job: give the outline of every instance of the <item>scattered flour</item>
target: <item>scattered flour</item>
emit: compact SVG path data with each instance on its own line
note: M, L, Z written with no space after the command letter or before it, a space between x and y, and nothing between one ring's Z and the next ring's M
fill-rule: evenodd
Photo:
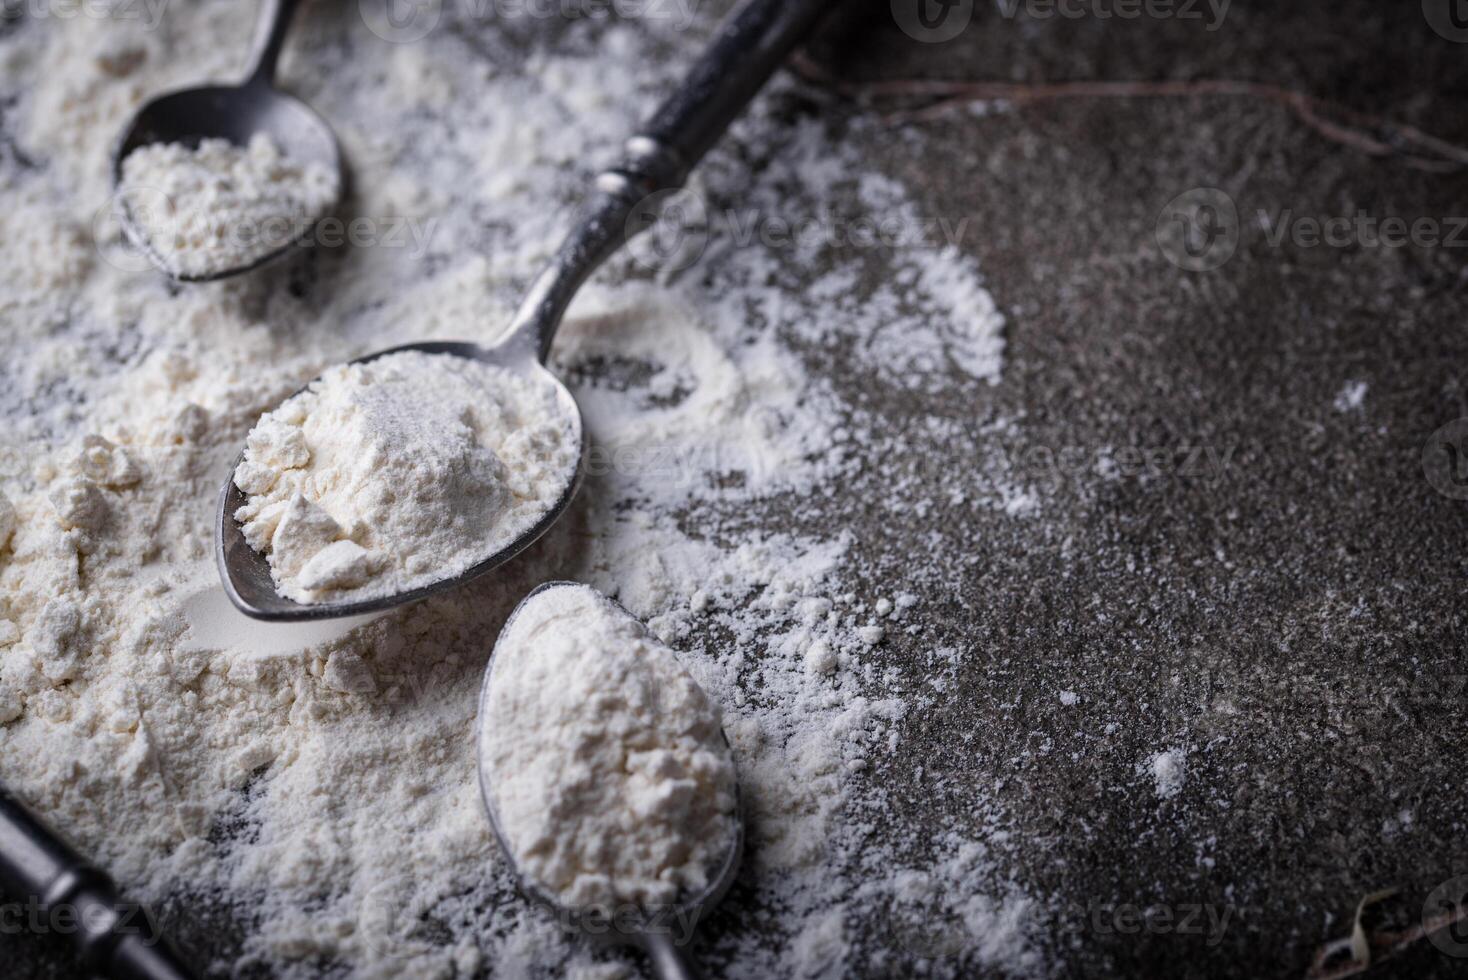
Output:
M301 167L287 159L269 136L258 132L244 148L218 138L203 139L195 148L177 143L153 143L135 149L123 161L119 197L143 239L138 245L152 252L171 275L186 278L207 277L224 271L246 267L300 238L331 207L338 195L337 173L315 161Z
M884 875L876 875L858 887L856 896L871 902L883 912L874 922L891 948L938 960L970 952L972 975L1022 976L1035 973L1042 964L1035 950L1034 935L1043 920L1043 912L1015 886L992 882L988 847L983 843L952 832L938 836L934 861L921 866L896 867Z
M682 273L656 276L618 258L578 295L552 355L582 407L590 443L584 490L562 520L526 555L459 591L322 633L246 631L230 615L211 566L214 495L253 425L326 367L411 338L493 341L529 278L552 251L590 177L687 61L702 37L656 20L475 21L468 5L443 5L447 26L412 44L385 44L350 7L305 4L281 69L286 83L331 119L353 168L352 215L435 221L425 249L314 246L249 276L182 288L140 265L109 213L108 143L141 102L158 92L233 73L256 11L248 4L172 5L153 31L126 17L20 18L0 34L6 76L39 79L6 106L0 150L0 247L8 272L0 303L10 349L0 390L0 569L0 778L142 899L209 914L176 922L184 942L206 941L219 976L612 977L643 969L636 957L593 953L520 897L483 817L473 750L477 699L491 639L527 591L550 579L582 580L628 607L721 707L748 813L748 850L728 912L699 930L727 977L755 978L834 968L840 976L1042 973L1043 905L1010 877L985 779L954 786L943 811L963 818L963 841L893 805L885 770L931 686L882 666L885 649L921 622L905 593L879 627L852 584L872 570L847 534L803 513L882 461L846 389L982 391L1002 372L1002 320L971 255L958 247L870 249L828 240L797 257L777 246L734 244L717 228L702 259ZM876 211L905 221L924 218L901 183L872 173L864 146L892 138L885 124L833 103L812 112L778 82L698 172L701 194L778 215ZM909 872L922 875L961 929L904 943L888 909ZM978 440L972 418L935 420L919 413L903 424ZM975 473L965 506L1002 508L1003 497ZM968 650L938 652L935 669L955 676ZM914 487L882 471L893 501L914 499ZM228 921L227 939L199 922Z
M731 854L737 838L737 794L734 768L720 725L720 711L681 666L675 653L646 632L643 626L589 587L564 585L541 590L519 607L498 641L480 712L480 756L486 796L523 874L547 893L572 908L611 908L623 902L654 910L692 899L705 891Z
M456 575L507 547L553 509L574 477L581 451L580 424L554 384L494 365L450 355L410 351L331 369L309 387L262 417L248 435L243 458L232 479L250 498L236 513L249 546L267 555L280 593L299 602L349 601L399 593Z
M1345 383L1334 399L1333 406L1336 411L1343 413L1353 411L1358 411L1362 408L1369 387L1368 382L1360 380L1353 380Z
M1185 780L1185 752L1180 747L1157 752L1148 759L1145 768L1155 782L1155 791L1158 798L1165 800L1174 797L1182 790Z

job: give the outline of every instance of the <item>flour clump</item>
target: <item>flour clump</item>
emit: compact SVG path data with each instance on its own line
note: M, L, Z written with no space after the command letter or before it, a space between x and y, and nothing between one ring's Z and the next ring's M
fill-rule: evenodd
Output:
M721 730L721 712L680 664L676 655L627 613L587 586L556 586L537 593L519 609L501 637L481 709L481 757L487 793L522 874L574 909L631 902L647 910L694 898L712 883L735 844L738 824L735 769Z
M123 161L119 194L146 246L173 276L197 278L246 267L301 238L330 207L338 194L338 176L320 162L301 165L291 162L268 136L257 133L245 148L217 138L203 139L196 148L179 143L151 143L132 151Z
M395 594L457 575L509 545L553 508L574 477L580 449L579 425L554 385L471 359L411 351L331 369L312 385L260 419L250 433L233 481L249 498L234 514L250 547L267 555L279 592L297 602L348 601Z

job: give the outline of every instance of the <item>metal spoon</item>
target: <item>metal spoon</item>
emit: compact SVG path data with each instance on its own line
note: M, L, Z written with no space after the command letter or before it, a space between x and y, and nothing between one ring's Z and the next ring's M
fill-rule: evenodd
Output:
M487 665L479 699L477 753L480 788L492 831L525 896L554 912L559 920L598 942L640 947L651 960L656 975L663 980L695 980L700 974L686 955L685 947L697 922L723 899L734 882L743 850L744 834L742 819L737 823L735 836L720 868L703 891L672 907L651 912L621 908L609 915L607 910L582 910L565 906L522 872L500 822L492 780L486 764L485 726L497 654L514 621L526 604L545 590L567 587L584 588L577 582L555 581L538 586L518 604L502 628ZM742 814L742 803L736 782L735 814ZM677 939L670 933L682 932Z
M119 980L192 980L197 975L181 958L170 942L158 933L153 915L144 907L123 901L114 882L106 873L89 863L0 785L0 885L17 911L22 901L33 903L32 916L37 910L44 916L70 915L74 928L56 928L57 932L68 933L82 958L87 976L103 976ZM41 919L61 926L60 918Z
M655 112L640 134L628 139L621 163L596 177L593 199L546 268L531 284L502 341L488 349L469 343L428 343L407 345L359 359L364 362L396 351L413 350L477 359L554 383L579 431L581 418L570 393L542 366L563 315L578 288L604 260L649 224L666 192L677 187L820 16L835 5L834 0L744 0L721 25L678 92ZM458 586L498 566L529 546L561 515L579 485L580 469L553 509L515 542L460 574L408 592L370 600L305 605L277 594L266 556L249 548L233 515L247 497L234 486L232 476L240 455L221 489L216 527L216 558L226 592L242 613L265 620L303 620L362 614L388 608Z
M123 160L138 147L155 143L181 143L192 146L207 138L222 138L237 146L245 146L256 133L268 134L289 161L298 165L321 164L337 175L338 195L344 184L343 166L335 136L325 120L301 100L274 88L275 70L290 20L300 0L263 0L245 81L235 86L205 86L176 91L156 97L140 109L115 144L112 162L114 189L121 185ZM119 220L130 240L161 270L181 281L194 282L215 280L254 269L282 255L293 243L289 241L242 266L213 270L204 274L179 274L172 272L122 199Z

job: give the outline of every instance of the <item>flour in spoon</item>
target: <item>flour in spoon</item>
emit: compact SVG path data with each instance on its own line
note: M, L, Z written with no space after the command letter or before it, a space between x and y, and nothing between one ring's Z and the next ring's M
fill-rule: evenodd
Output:
M340 365L260 419L248 435L244 456L232 479L249 499L236 513L249 546L267 555L279 592L298 602L349 601L391 595L457 575L515 541L551 510L572 480L580 450L579 424L552 383L523 376L501 367L451 355L407 351L359 364Z
M519 608L499 641L481 712L481 762L501 830L522 874L568 907L610 909L627 902L654 911L697 896L708 887L730 855L737 829L735 769L720 727L720 712L667 646L657 641L640 623L588 586L558 586L536 593Z
M123 161L119 196L147 247L173 276L196 278L245 267L298 240L324 215L338 195L338 177L332 169L314 161L303 166L289 160L268 136L258 132L244 148L218 138L204 139L195 148L179 143L153 143L134 150Z
M649 277L624 253L582 288L551 353L584 411L589 487L532 552L471 584L328 636L232 619L212 562L215 495L255 421L328 366L411 338L491 341L566 230L594 172L697 54L718 12L699 4L694 30L668 19L479 17L471 4L443 3L443 26L415 43L385 43L354 4L303 4L283 62L283 80L333 122L353 169L353 215L431 227L425 247L306 248L259 274L181 289L139 264L109 223L92 221L111 193L108 144L147 96L237 71L254 4L171 3L158 30L123 17L23 15L0 30L0 65L22 83L0 117L0 246L5 357L0 359L0 488L16 513L8 543L0 516L0 779L138 899L175 914L166 930L201 953L200 970L226 977L607 978L646 976L641 957L593 947L523 900L492 838L480 798L474 755L477 699L490 645L518 600L547 579L585 580L642 618L721 707L748 815L746 853L733 894L697 927L705 963L727 979L1049 976L1090 955L1049 886L1074 880L1070 848L1029 835L999 788L1020 781L1041 804L1058 748L976 711L972 693L1053 667L1014 658L989 610L974 630L959 609L983 600L982 556L1015 543L1038 550L1065 539L1076 512L988 461L1045 434L1026 418L1005 421L1001 326L978 263L998 245L977 233L958 251L817 244L814 257L715 219L704 255L679 275ZM920 181L934 140L952 141L952 128L898 126L780 75L694 177L711 208L753 208L761 216L925 220L956 206ZM26 975L35 936L0 936L7 975ZM954 718L974 720L973 740L947 750L937 741ZM956 443L976 461L958 481L941 463ZM1015 490L1033 490L1042 505L1020 516L1005 506ZM958 387L964 411L928 393ZM226 617L204 629L197 609Z

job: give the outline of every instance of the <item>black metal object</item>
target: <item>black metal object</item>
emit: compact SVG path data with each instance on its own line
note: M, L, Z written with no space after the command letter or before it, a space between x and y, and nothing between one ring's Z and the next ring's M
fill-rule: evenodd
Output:
M64 924L55 930L68 932L89 972L119 980L188 980L196 976L156 928L153 918L141 904L125 902L109 876L91 865L40 822L4 788L0 786L0 885L10 898L32 904L41 913Z
M246 146L256 133L267 133L288 159L298 163L320 163L338 176L338 196L345 191L346 173L334 133L322 117L301 100L274 87L276 68L291 20L300 0L265 0L261 9L244 81L237 85L207 85L166 93L144 104L121 134L114 147L112 161L114 187L121 187L123 160L137 148L156 143L178 143L196 147L203 139L223 139L237 146ZM182 282L211 281L254 269L283 255L292 243L288 242L243 266L214 270L204 274L172 274ZM169 271L159 252L137 225L128 202L123 199L120 217L131 240L161 269Z

